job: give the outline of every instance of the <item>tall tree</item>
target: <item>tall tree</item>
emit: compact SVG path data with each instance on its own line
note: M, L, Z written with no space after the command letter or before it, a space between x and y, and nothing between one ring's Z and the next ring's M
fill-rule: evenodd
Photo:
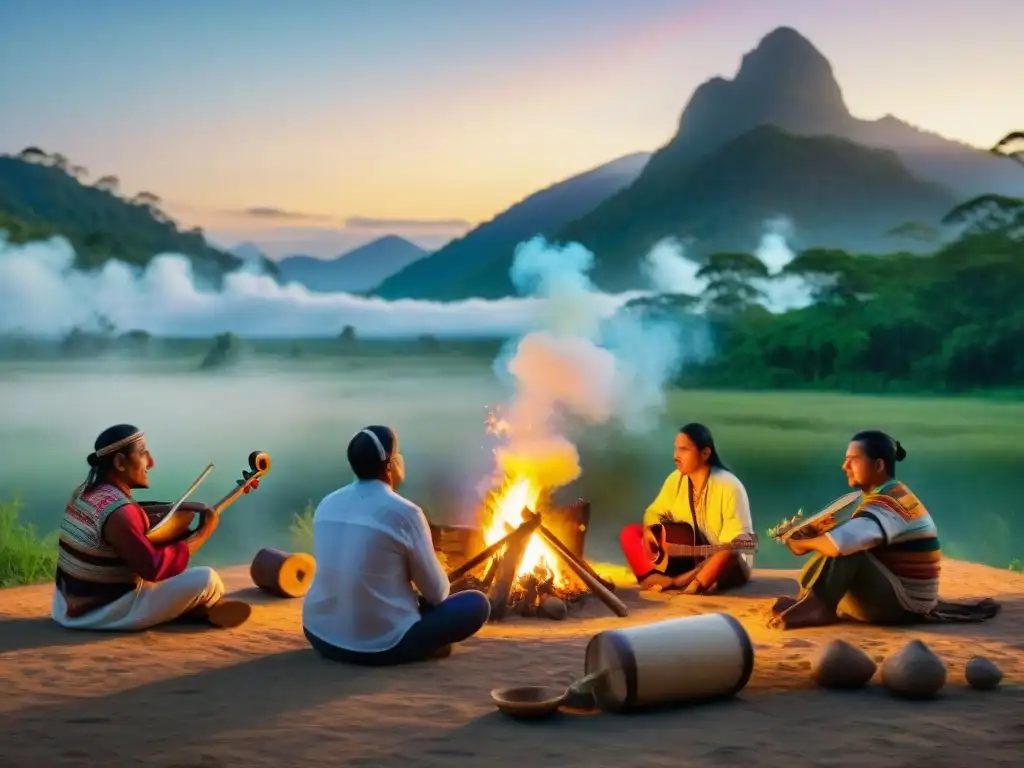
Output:
M763 291L757 286L757 281L767 279L769 275L766 265L754 255L746 253L723 252L712 254L697 272L697 277L707 281L704 296L709 310L719 313L734 313L750 307L763 298Z
M1015 161L1024 166L1024 131L1011 131L992 147L991 152L998 155L1006 157Z
M120 184L118 177L114 175L104 175L94 182L93 187L112 194L117 194Z
M18 158L26 162L41 163L47 162L49 158L48 154L40 148L33 146L22 149L18 154Z

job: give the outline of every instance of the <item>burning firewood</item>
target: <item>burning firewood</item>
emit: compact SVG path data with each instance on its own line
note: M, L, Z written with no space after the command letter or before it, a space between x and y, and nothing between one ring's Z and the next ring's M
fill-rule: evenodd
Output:
M531 616L536 615L538 606L538 581L536 575L530 574L522 578L523 597L519 613L524 616Z
M540 516L525 509L523 510L524 522L517 530L508 536L505 552L503 553L491 593L491 616L496 619L502 618L508 609L511 591L515 584L520 567L533 533L540 526Z
M601 578L583 558L567 546L542 520L542 515L526 507L522 511L522 521L517 528L506 522L502 523L503 538L495 542L449 574L453 592L469 589L479 589L490 597L492 608L491 618L498 621L508 615L539 616L555 620L564 619L574 606L582 605L588 596L597 596L618 616L628 615L627 607L612 593L613 585ZM557 516L552 527L559 528ZM537 546L542 547L541 554L537 554Z

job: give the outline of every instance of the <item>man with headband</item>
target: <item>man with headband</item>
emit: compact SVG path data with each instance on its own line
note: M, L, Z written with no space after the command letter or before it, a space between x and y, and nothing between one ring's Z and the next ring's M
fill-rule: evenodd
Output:
M453 644L474 636L490 617L489 599L480 591L465 591L450 596L448 578L434 551L429 524L421 508L396 492L406 474L395 431L383 426L370 426L356 434L348 444L347 458L357 479L322 499L315 512L313 522L314 553L318 568L303 605L303 627L306 638L322 657L336 661L375 666L399 664L447 655Z
M158 546L146 539L152 518L168 511L170 505L138 503L131 496L132 489L149 488L148 471L155 466L143 433L132 425L117 425L102 432L95 442L95 450L87 459L91 469L86 481L76 489L67 505L61 525L52 618L63 626L72 629L130 631L144 630L180 618L194 618L222 628L235 627L247 620L252 609L244 602L224 599L224 586L218 574L209 567L188 567L191 556L197 552L216 528L218 520L204 504L186 503L181 507L199 513L202 521L198 530L184 541Z

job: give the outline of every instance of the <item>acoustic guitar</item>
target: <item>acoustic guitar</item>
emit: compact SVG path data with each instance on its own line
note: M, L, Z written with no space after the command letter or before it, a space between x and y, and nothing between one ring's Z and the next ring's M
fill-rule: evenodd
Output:
M670 558L679 557L703 559L723 551L756 552L758 548L757 534L749 534L753 539L739 542L731 542L719 544L698 544L694 529L689 523L665 521L651 526L655 541L649 553L656 570L665 571Z

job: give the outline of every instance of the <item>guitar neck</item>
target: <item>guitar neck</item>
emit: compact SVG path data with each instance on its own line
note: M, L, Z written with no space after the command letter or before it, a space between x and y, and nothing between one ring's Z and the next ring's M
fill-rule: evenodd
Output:
M674 544L669 544L665 545L665 551L667 556L706 557L724 551L732 551L748 549L748 547L736 546L730 543L714 545L701 545L697 546Z

